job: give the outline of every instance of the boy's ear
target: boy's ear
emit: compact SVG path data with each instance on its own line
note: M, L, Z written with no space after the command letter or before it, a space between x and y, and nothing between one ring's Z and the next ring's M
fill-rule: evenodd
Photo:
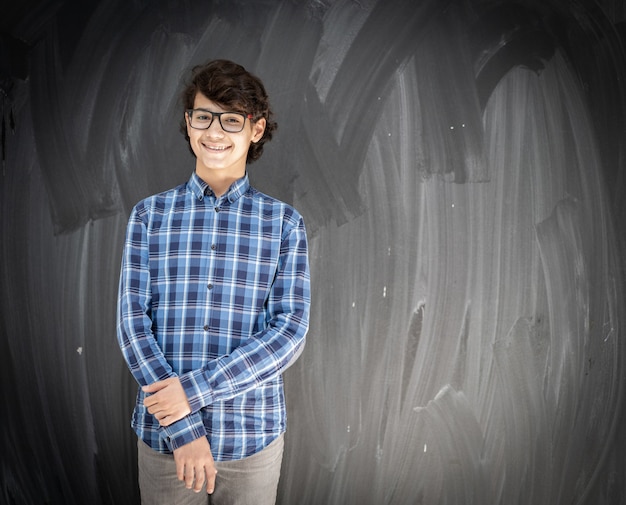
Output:
M187 136L190 137L190 124L189 115L187 111L186 110L184 114L185 118L185 122L187 131Z
M266 125L266 118L261 118L254 123L253 124L253 136L251 140L253 143L257 143L262 137L264 133Z

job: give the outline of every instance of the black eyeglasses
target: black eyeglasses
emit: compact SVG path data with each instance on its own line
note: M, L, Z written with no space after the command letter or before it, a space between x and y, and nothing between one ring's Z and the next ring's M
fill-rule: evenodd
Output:
M245 125L246 119L252 119L253 115L236 112L214 112L203 109L188 109L187 114L189 118L190 126L195 129L208 129L211 125L216 117L217 117L221 127L224 131L231 133L237 133L242 131Z

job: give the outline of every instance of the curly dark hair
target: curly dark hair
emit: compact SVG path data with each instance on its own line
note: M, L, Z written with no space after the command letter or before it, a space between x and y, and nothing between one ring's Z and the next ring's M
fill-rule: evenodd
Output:
M181 95L184 111L193 108L196 95L199 91L210 100L225 109L252 115L251 121L255 122L262 118L266 119L266 126L262 138L257 142L250 145L247 156L246 163L251 163L259 159L263 151L264 144L271 139L278 125L272 118L272 114L267 93L261 80L246 70L243 66L227 60L214 60L202 65L195 66L191 71L191 79L184 89ZM185 116L180 123L180 129L188 142L187 126Z

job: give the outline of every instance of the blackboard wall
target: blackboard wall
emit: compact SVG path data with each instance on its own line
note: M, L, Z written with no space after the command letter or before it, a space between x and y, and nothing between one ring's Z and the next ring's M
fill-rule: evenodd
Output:
M248 168L254 186L295 205L305 217L310 241L313 288L312 321L305 353L286 374L289 424L279 495L280 504L626 504L626 421L623 416L626 305L624 301L625 71L622 1L339 0L123 1L27 1L4 7L0 53L2 124L0 323L1 422L0 502L8 504L137 504L135 439L129 425L136 387L123 362L115 338L115 306L122 241L129 210L139 199L187 180L195 164L179 131L181 77L192 65L216 58L234 59L265 80L280 128L261 160Z

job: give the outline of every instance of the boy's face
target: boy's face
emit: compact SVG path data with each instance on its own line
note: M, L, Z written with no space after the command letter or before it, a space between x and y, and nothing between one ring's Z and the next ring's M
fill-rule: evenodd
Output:
M245 175L246 160L249 147L251 143L260 140L264 132L266 121L263 117L255 123L246 118L243 130L236 133L230 133L223 130L218 118L216 116L208 129L197 129L191 127L189 116L187 114L187 132L190 139L190 145L196 157L196 173L208 183L216 178L223 179L237 179ZM224 109L207 98L202 93L197 92L194 102L194 109L202 109L213 112L233 112Z

